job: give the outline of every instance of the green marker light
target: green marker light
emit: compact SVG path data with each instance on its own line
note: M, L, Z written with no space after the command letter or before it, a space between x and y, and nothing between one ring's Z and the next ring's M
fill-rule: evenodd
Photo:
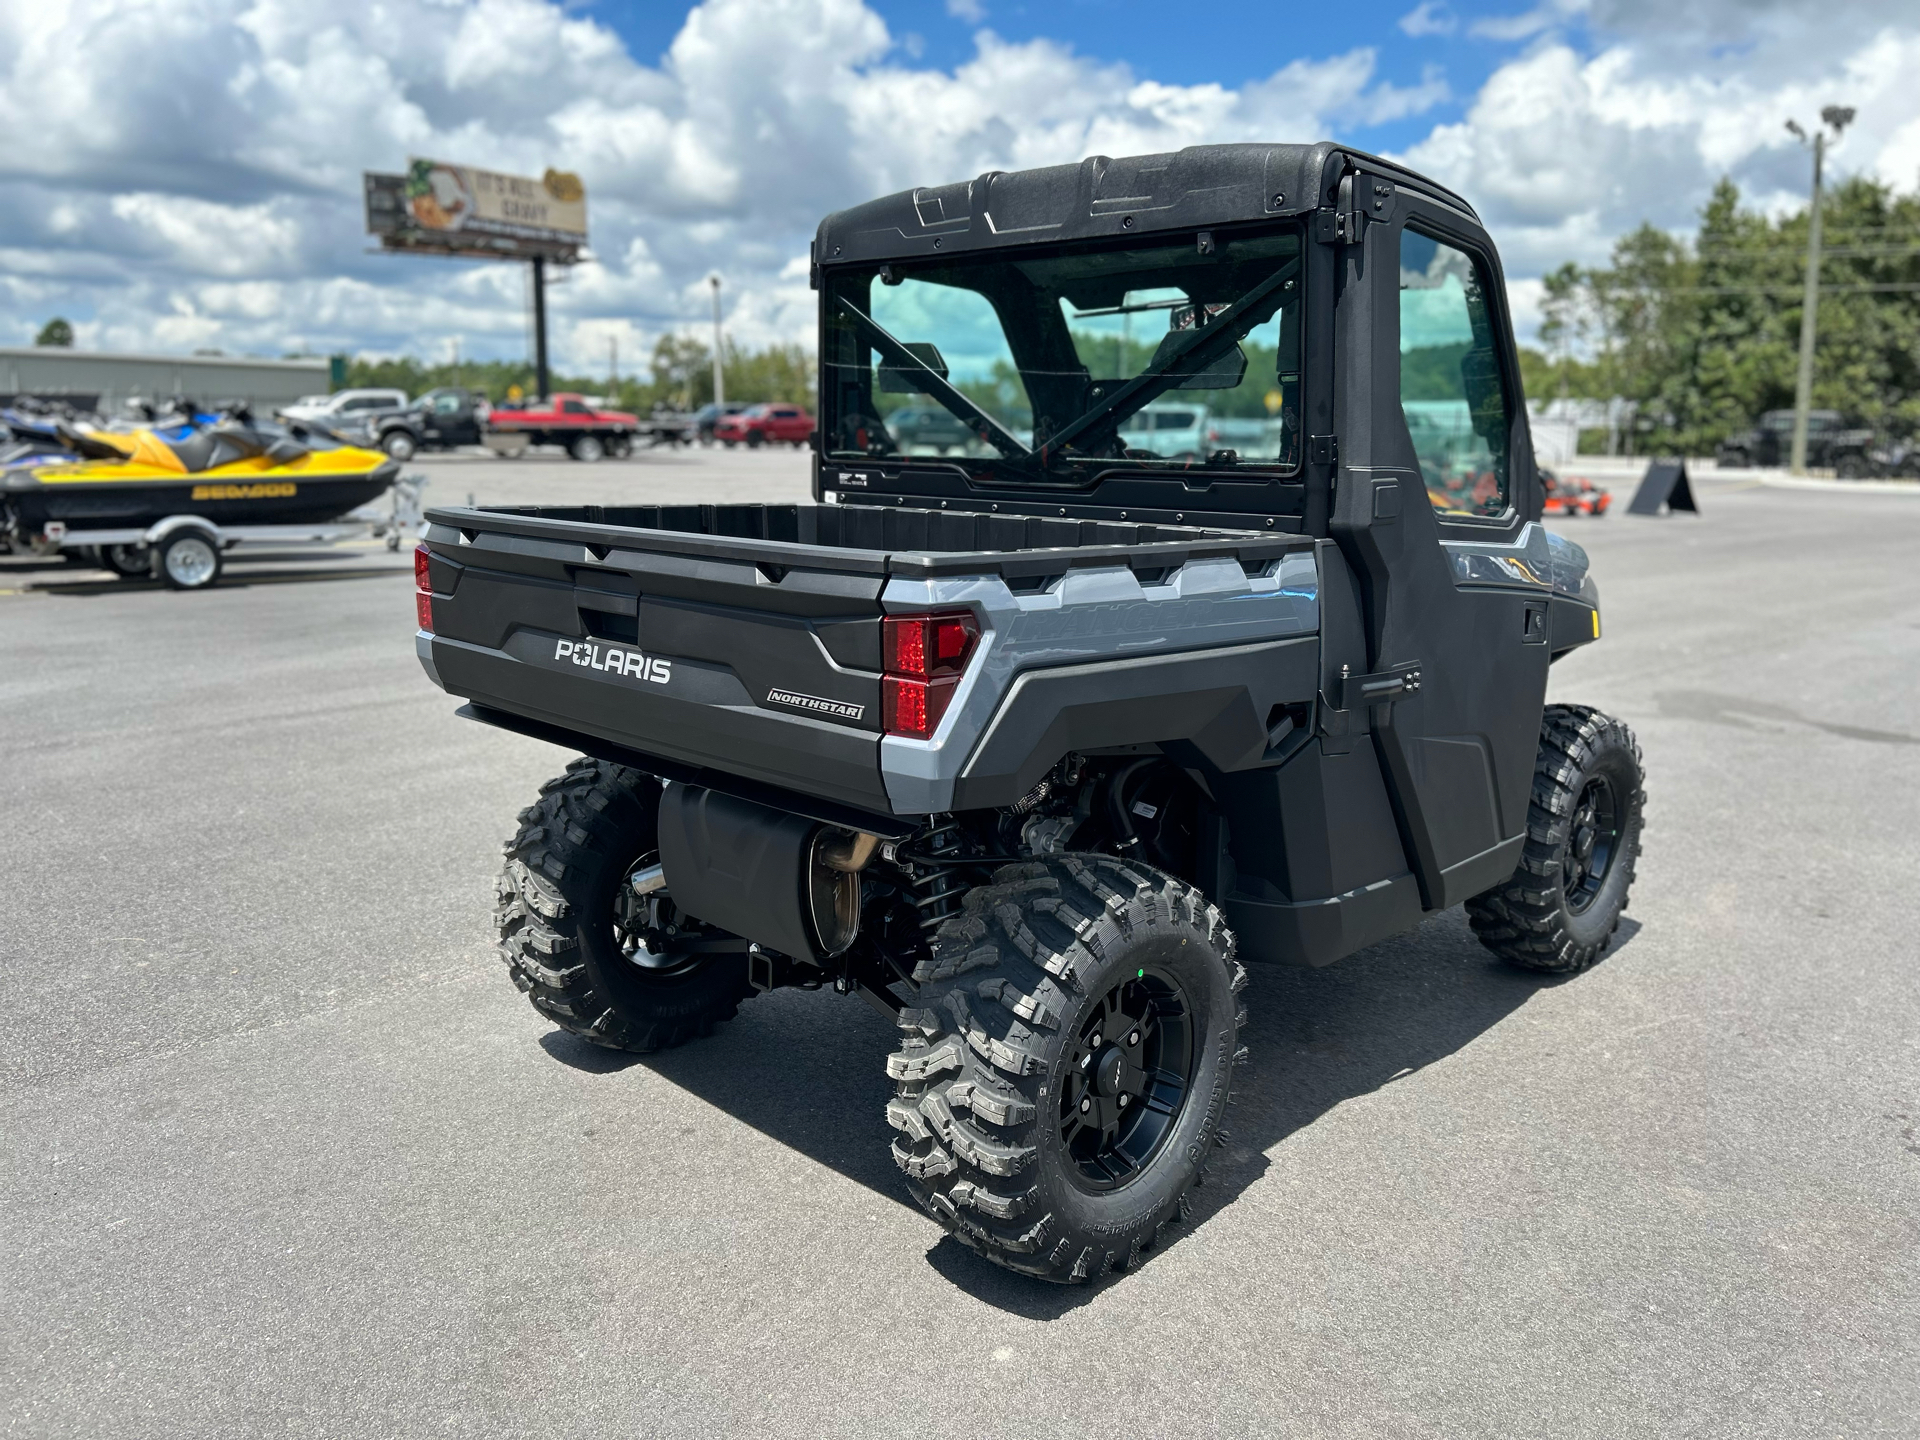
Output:
M1136 978L1144 978L1144 969L1142 968L1137 970L1137 974Z

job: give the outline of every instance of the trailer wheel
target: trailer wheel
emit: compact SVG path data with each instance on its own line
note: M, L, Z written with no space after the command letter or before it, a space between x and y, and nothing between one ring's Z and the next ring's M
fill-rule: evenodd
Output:
M209 587L217 581L222 569L222 556L217 544L207 535L197 530L179 530L161 542L155 550L152 563L154 575L170 588L181 590L195 590Z
M569 452L574 460L584 463L595 463L602 459L606 452L605 446L598 436L590 435L580 435L573 440L569 448Z
M592 1044L645 1053L709 1034L751 994L744 952L656 954L636 938L636 907L643 904L627 883L636 870L657 863L658 783L651 775L584 757L541 788L540 798L520 814L518 831L505 847L506 862L497 887L496 919L500 950L514 983L545 1018Z
M413 436L404 430L395 429L382 438L381 447L390 458L396 461L405 462L413 458L417 450L417 444Z
M1245 1011L1238 997L1246 978L1224 919L1197 889L1143 864L1092 854L1060 856L1005 866L938 929L931 958L915 969L920 994L899 1019L904 1042L886 1063L897 1088L886 1117L898 1133L892 1151L916 1199L960 1241L1006 1268L1056 1282L1077 1283L1135 1264L1172 1220L1185 1217L1221 1131Z
M98 552L100 565L122 579L148 579L153 575L153 556L150 548L144 544L101 546Z
M1547 706L1529 813L1527 837L1518 868L1507 881L1465 902L1468 920L1485 947L1510 964L1544 973L1573 974L1590 967L1609 943L1626 908L1640 846L1645 798L1641 753L1633 733L1625 724L1587 706Z

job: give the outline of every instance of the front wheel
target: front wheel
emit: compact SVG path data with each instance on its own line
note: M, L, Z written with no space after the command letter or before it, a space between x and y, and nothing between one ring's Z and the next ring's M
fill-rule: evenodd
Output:
M539 800L521 813L518 831L505 847L506 862L497 887L496 921L501 952L513 981L543 1017L592 1044L645 1053L709 1034L750 994L744 949L723 949L728 941L676 913L664 889L638 894L632 880L656 864L659 782L647 774L585 757L542 787Z
M750 449L758 449L766 443L766 437L762 431L755 430L747 432L746 443Z
M1545 973L1572 974L1590 967L1609 943L1626 907L1639 851L1645 798L1641 752L1628 726L1590 707L1557 705L1546 708L1529 813L1527 836L1518 868L1507 881L1465 902L1469 922L1484 945L1509 964Z
M1009 1269L1060 1283L1082 1282L1136 1264L1170 1221L1185 1216L1220 1130L1245 1013L1238 996L1246 981L1224 918L1197 889L1143 864L1087 853L1006 865L939 928L931 957L916 968L916 1004L901 1013L902 1046L887 1062L897 1089L886 1116L898 1134L892 1150L915 1198L960 1241Z
M412 435L402 430L395 430L386 435L381 442L381 447L391 459L403 463L412 459L417 452L417 443Z

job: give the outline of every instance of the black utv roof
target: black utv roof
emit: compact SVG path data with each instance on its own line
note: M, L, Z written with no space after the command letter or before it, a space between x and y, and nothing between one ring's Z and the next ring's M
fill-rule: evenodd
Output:
M1193 228L1296 214L1334 204L1341 175L1354 164L1471 215L1468 203L1445 188L1391 162L1325 142L1312 145L1234 144L1189 147L1176 152L1119 158L1092 156L1078 163L1014 172L990 171L973 180L903 191L831 214L820 225L812 252L816 266L949 254L1019 245Z

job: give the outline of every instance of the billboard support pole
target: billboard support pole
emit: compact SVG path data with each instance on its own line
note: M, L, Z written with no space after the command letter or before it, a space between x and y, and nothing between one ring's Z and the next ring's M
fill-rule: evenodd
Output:
M545 286L545 258L536 254L531 260L532 272L532 294L535 340L535 378L538 397L543 402L549 398L550 384L548 361L547 324Z

